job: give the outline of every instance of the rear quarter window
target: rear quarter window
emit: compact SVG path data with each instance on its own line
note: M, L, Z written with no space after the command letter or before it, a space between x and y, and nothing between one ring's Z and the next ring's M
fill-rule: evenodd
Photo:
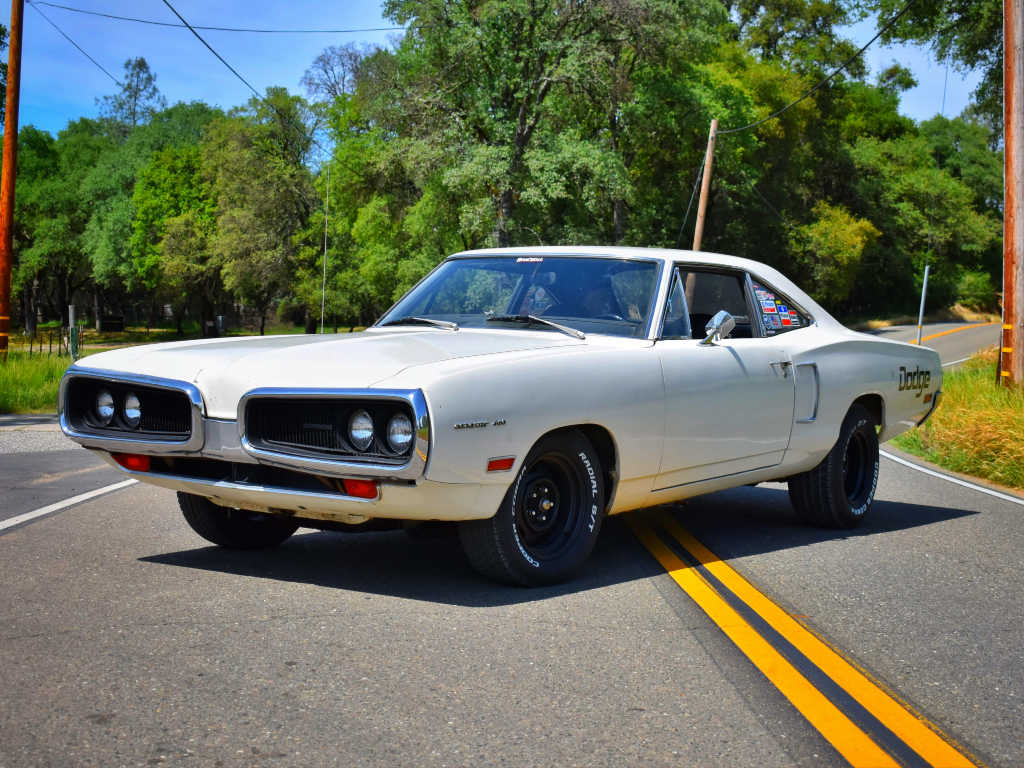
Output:
M772 336L806 327L811 324L810 318L801 310L794 305L784 296L756 279L751 281L766 336Z

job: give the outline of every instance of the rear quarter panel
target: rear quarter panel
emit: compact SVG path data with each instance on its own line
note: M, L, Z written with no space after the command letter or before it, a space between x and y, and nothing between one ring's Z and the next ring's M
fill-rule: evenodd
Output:
M786 334L784 338L794 363L816 363L820 383L818 414L813 422L795 424L784 464L788 473L803 471L816 465L835 444L844 418L852 403L863 395L878 395L882 401L882 421L879 439L883 442L912 427L929 412L930 404L924 402L925 396L941 389L942 373L940 359L933 350L851 331L812 327ZM918 371L916 378L906 375Z

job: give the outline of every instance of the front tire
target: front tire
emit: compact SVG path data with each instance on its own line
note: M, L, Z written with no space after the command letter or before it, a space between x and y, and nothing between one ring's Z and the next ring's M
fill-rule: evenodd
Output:
M877 485L879 465L879 448L875 420L869 411L862 405L855 403L848 412L835 445L822 462L812 470L789 478L789 492L792 504L799 517L806 522L817 526L848 529L860 525L866 517L872 503Z
M223 547L234 549L260 549L276 547L291 536L299 525L286 519L244 510L222 507L201 496L179 492L176 497L186 521L195 532L208 541Z
M537 586L565 581L578 571L594 547L604 515L605 491L600 460L591 442L580 431L572 430L545 436L531 450L493 518L460 522L459 531L461 543L471 565L483 575L501 582L525 586Z

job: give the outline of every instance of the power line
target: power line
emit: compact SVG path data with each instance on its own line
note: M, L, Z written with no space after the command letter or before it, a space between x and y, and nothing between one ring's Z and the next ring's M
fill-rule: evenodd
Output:
M279 110L277 106L265 98L236 70L199 34L194 27L187 22L168 0L163 0L164 4L179 18L182 23L211 53L255 95L256 99L270 106L284 122L290 123L297 133L323 149L322 145L316 140L315 136L307 135L303 127L296 125L293 119Z
M353 28L341 29L293 29L251 28L190 25L124 16L73 7L41 0L33 0L38 4L71 12L142 24L167 27L196 29L200 30L245 33L298 34L352 34L370 32L404 31L404 27Z
M33 7L35 11L61 35L69 42L91 62L106 75L116 84L120 86L120 81L115 77L100 64L54 22L41 11L34 0L29 0L29 4Z
M706 155L705 155L698 170L687 208L682 221L677 239L677 248L681 247L683 234L697 189L700 184L706 160Z
M762 119L741 127L721 130L715 132L718 136L745 131L763 124L778 117L807 98L830 82L834 77L844 70L881 36L890 28L909 10L916 0L909 0L905 6L894 16L861 48L832 72L798 98L775 112Z
M168 0L163 0L164 4L168 7L200 42L243 83L251 90L258 99L262 98L257 90L228 63L178 12L171 4Z

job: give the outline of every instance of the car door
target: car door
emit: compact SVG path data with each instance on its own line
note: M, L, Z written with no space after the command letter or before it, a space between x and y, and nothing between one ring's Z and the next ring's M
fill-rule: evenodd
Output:
M665 393L665 428L663 456L654 488L663 489L780 464L789 442L793 422L795 383L792 361L781 341L763 336L757 313L752 313L749 283L744 273L707 270L686 266L678 267L661 338L655 345L661 363ZM733 337L705 345L700 342L708 318L722 308L731 313L736 321Z

